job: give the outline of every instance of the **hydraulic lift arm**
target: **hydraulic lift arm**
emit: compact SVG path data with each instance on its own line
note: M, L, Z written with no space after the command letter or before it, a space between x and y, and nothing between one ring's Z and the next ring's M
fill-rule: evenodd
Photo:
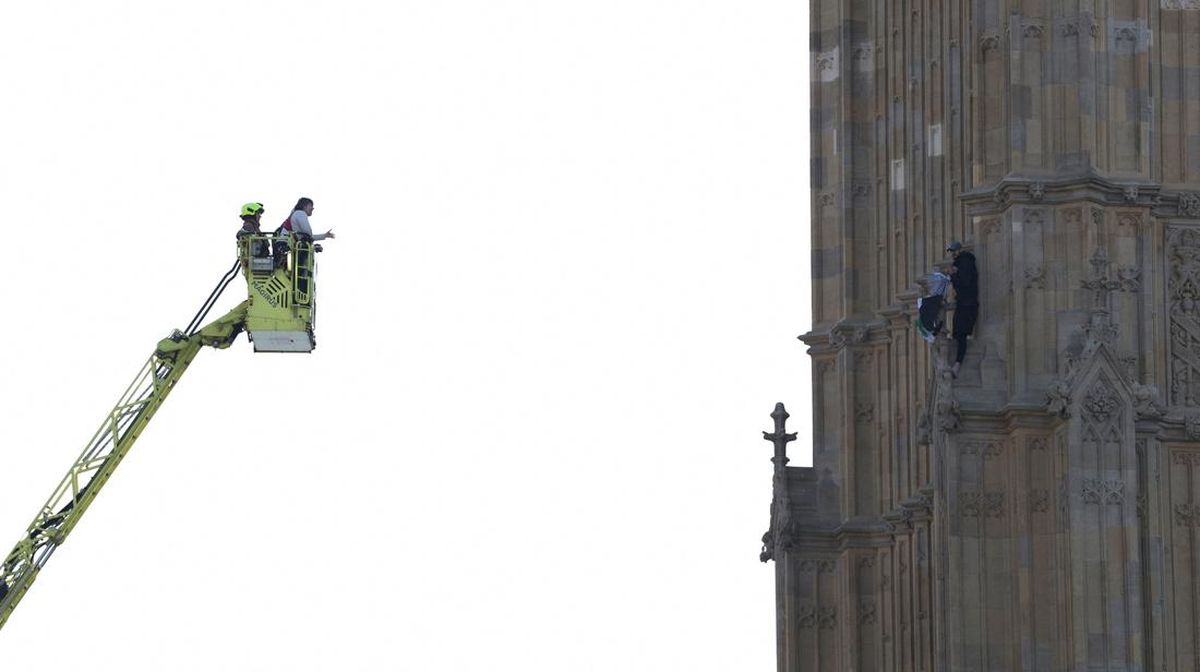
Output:
M157 347L20 539L0 565L0 628L5 623L56 549L62 545L203 346L227 349L241 332L246 330L256 352L309 353L315 348L314 325L316 277L315 253L321 250L310 240L293 234L285 239L259 235L239 237L238 260L218 284L186 329L160 341ZM199 327L225 288L241 270L247 280L248 298L224 316L203 327Z
M0 628L4 624L53 553L66 539L203 346L223 349L229 347L245 326L249 303L248 299L229 313L189 336L177 332L161 342L135 378L27 529L27 534L9 553L0 567Z

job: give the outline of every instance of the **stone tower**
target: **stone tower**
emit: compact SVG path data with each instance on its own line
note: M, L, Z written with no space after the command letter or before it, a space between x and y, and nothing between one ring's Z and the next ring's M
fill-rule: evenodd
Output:
M958 670L1196 670L1200 660L1200 0L811 0L813 329L801 337L814 360L814 465L788 468L783 407L777 409L774 500L762 558L776 563L779 671ZM980 270L980 318L961 373L951 376L947 341L930 347L913 332L918 282L955 238L973 248Z

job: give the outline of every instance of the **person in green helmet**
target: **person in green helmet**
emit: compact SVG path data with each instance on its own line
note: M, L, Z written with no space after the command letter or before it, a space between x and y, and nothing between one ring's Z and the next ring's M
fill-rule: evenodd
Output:
M243 205L241 209L242 228L236 233L239 239L248 236L259 236L263 235L260 228L261 224L261 217L265 210L262 203L252 202ZM258 257L270 256L270 248L266 240L262 240L255 243L252 255Z

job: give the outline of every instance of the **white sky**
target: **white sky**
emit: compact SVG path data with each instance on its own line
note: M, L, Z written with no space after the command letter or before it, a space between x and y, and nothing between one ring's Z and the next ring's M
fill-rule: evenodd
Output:
M760 438L776 400L787 403L808 446L809 365L796 336L808 329L807 2L689 0L166 3L129 1L12 3L0 24L0 195L5 223L0 353L0 542L14 543L160 337L185 324L232 260L240 203L261 200L273 227L301 194L315 199L314 228L338 233L320 257L318 348L312 355L253 355L243 338L232 350L203 353L0 634L0 669L119 670L764 670L774 666L774 568L758 563L759 538L768 523L772 447ZM238 282L213 317L245 296ZM808 464L807 447L793 449L793 464Z

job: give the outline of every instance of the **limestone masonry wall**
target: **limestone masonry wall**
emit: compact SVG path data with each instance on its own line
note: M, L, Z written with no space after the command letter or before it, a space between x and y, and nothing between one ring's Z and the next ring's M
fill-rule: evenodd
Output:
M1200 659L1200 2L1190 0L816 0L811 3L813 329L801 337L814 360L814 455L811 467L777 465L770 528L762 557L776 562L779 671L1002 670L1195 670ZM951 240L963 240L979 261L981 314L959 375L949 370L952 342L926 343L913 330L919 282Z

